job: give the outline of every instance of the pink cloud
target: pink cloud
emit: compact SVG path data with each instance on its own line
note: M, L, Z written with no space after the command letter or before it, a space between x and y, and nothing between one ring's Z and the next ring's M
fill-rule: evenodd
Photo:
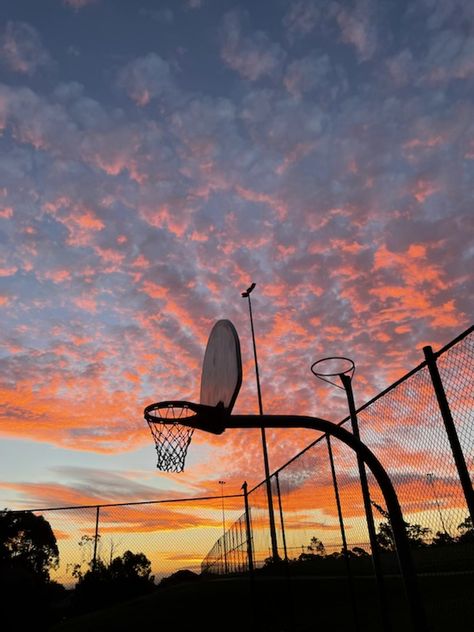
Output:
M1 262L0 260L0 277L7 277L15 275L18 270L18 266L7 265L9 264L5 261Z
M266 33L262 31L256 31L249 36L242 33L242 14L236 11L227 13L224 17L221 32L221 57L228 66L240 74L243 78L254 81L263 76L272 74L278 71L285 57L285 53L279 44L272 42Z
M22 22L16 22L8 21L4 30L0 35L0 49L2 53L2 62L12 71L27 75L32 75L40 68L49 66L53 63L49 54L42 44L41 39L36 29L29 24Z
M238 194L247 200L268 205L276 214L279 219L283 220L287 217L288 211L286 204L274 196L245 188L237 185L236 189Z
M86 230L98 231L104 229L104 224L90 209L86 209L84 213L80 215L75 213L74 221L82 228Z
M93 4L97 2L99 0L62 0L63 4L72 8L76 10L79 10L85 7Z
M288 66L283 81L285 86L289 93L295 96L301 96L302 94L322 87L324 82L331 71L331 64L327 55L318 56L310 55L292 62Z
M165 95L166 93L174 90L174 84L169 63L161 58L156 53L149 53L147 56L135 59L123 67L118 76L118 85L126 91L128 95L138 106L143 107L149 104L152 99Z
M297 0L292 2L286 15L284 16L283 23L287 30L290 41L294 41L300 37L304 37L313 31L316 26L321 15L321 8L312 0Z
M413 194L416 199L419 203L424 203L426 199L438 191L440 187L439 184L422 179L415 183Z
M371 58L375 52L377 45L377 36L375 30L375 24L371 19L371 14L373 10L373 3L369 0L357 0L354 10L347 9L343 6L337 12L336 19L341 31L342 40L346 43L353 45L356 50L361 61L365 61Z
M90 295L85 295L75 297L73 300L74 304L80 309L88 312L95 313L97 310L97 302L96 298Z
M44 273L44 278L51 280L55 283L62 283L71 280L71 274L70 270L62 269L57 269L55 270L49 270Z

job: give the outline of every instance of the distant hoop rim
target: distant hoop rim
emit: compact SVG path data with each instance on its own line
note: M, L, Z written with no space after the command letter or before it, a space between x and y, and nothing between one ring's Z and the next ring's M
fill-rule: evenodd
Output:
M343 356L330 356L318 360L311 365L311 370L313 374L317 377L334 377L338 376L342 374L347 374L351 372L355 371L355 364L353 360L347 357ZM332 373L324 373L320 371L316 371L315 368L317 365L331 360L340 360L345 361L349 363L349 367L345 370Z
M353 360L344 356L329 356L316 361L311 366L312 373L319 379L344 390L345 386L341 386L331 379L331 378L339 377L343 383L343 380L342 376L347 376L351 382L355 371L355 364ZM342 371L328 373L324 373L314 370L316 366L324 362L330 361L331 360L336 360L348 362L349 367Z

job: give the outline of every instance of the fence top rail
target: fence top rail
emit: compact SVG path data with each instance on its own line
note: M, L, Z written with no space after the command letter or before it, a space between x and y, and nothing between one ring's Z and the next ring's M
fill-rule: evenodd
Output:
M474 324L473 324L460 334L435 353L437 357L441 355L452 347L454 346L469 335L474 331Z
M138 501L115 503L102 503L87 505L61 506L57 507L48 507L28 509L11 510L7 509L0 511L0 514L4 512L13 513L39 512L50 511L70 510L75 509L91 509L115 507L126 506L143 505L187 502L209 500L216 500L221 501L222 497L221 495L217 496L208 496L187 498L167 499L144 501ZM243 494L231 494L227 495L223 495L224 499L229 498L243 498Z
M363 404L356 410L356 414L358 414L405 381L420 370L427 365L426 359L424 360L407 373ZM312 448L327 435L321 434L311 443L272 473L270 477L277 475L288 466ZM472 325L456 337L439 350L434 352L435 357L437 358L468 336L474 331L474 325ZM249 495L265 483L265 479L248 491ZM342 425L350 420L350 415L346 415L337 425Z

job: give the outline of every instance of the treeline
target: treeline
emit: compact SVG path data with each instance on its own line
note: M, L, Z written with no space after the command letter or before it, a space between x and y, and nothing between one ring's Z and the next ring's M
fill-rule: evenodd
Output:
M458 525L456 535L443 531L437 531L433 537L431 529L418 524L404 523L409 543L412 549L435 549L441 547L457 545L474 545L474 529L469 515ZM297 557L293 557L288 560L292 565L316 563L322 561L341 560L345 554L343 549L328 553L324 543L314 535L307 546L302 546L301 552ZM387 512L379 506L375 505L386 519L378 524L378 530L376 534L376 539L379 550L383 553L392 553L396 552L395 541ZM347 550L348 556L352 559L361 561L370 559L370 553L362 547L355 546ZM282 560L275 561L271 556L264 561L264 568L269 570L279 564Z
M31 625L38 631L47 630L50 626L64 617L78 614L150 592L155 588L154 577L151 573L151 563L144 554L127 551L122 555L111 558L108 564L99 559L91 559L84 568L80 564L73 565L72 576L77 580L73 591L69 591L61 584L51 579L51 572L59 568L59 553L56 538L47 519L29 512L13 512L6 509L0 512L0 593L3 599L2 620L5 629L21 629ZM89 536L82 536L79 547L89 544L95 539Z

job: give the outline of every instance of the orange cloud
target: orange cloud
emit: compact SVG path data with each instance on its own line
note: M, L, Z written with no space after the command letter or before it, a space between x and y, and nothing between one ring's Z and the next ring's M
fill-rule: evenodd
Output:
M237 193L244 199L253 202L261 203L269 206L271 209L275 211L276 215L281 222L288 216L288 209L285 203L273 196L246 188L239 185L236 188Z
M0 209L0 218L7 219L11 218L13 215L13 208L11 207L4 207Z

